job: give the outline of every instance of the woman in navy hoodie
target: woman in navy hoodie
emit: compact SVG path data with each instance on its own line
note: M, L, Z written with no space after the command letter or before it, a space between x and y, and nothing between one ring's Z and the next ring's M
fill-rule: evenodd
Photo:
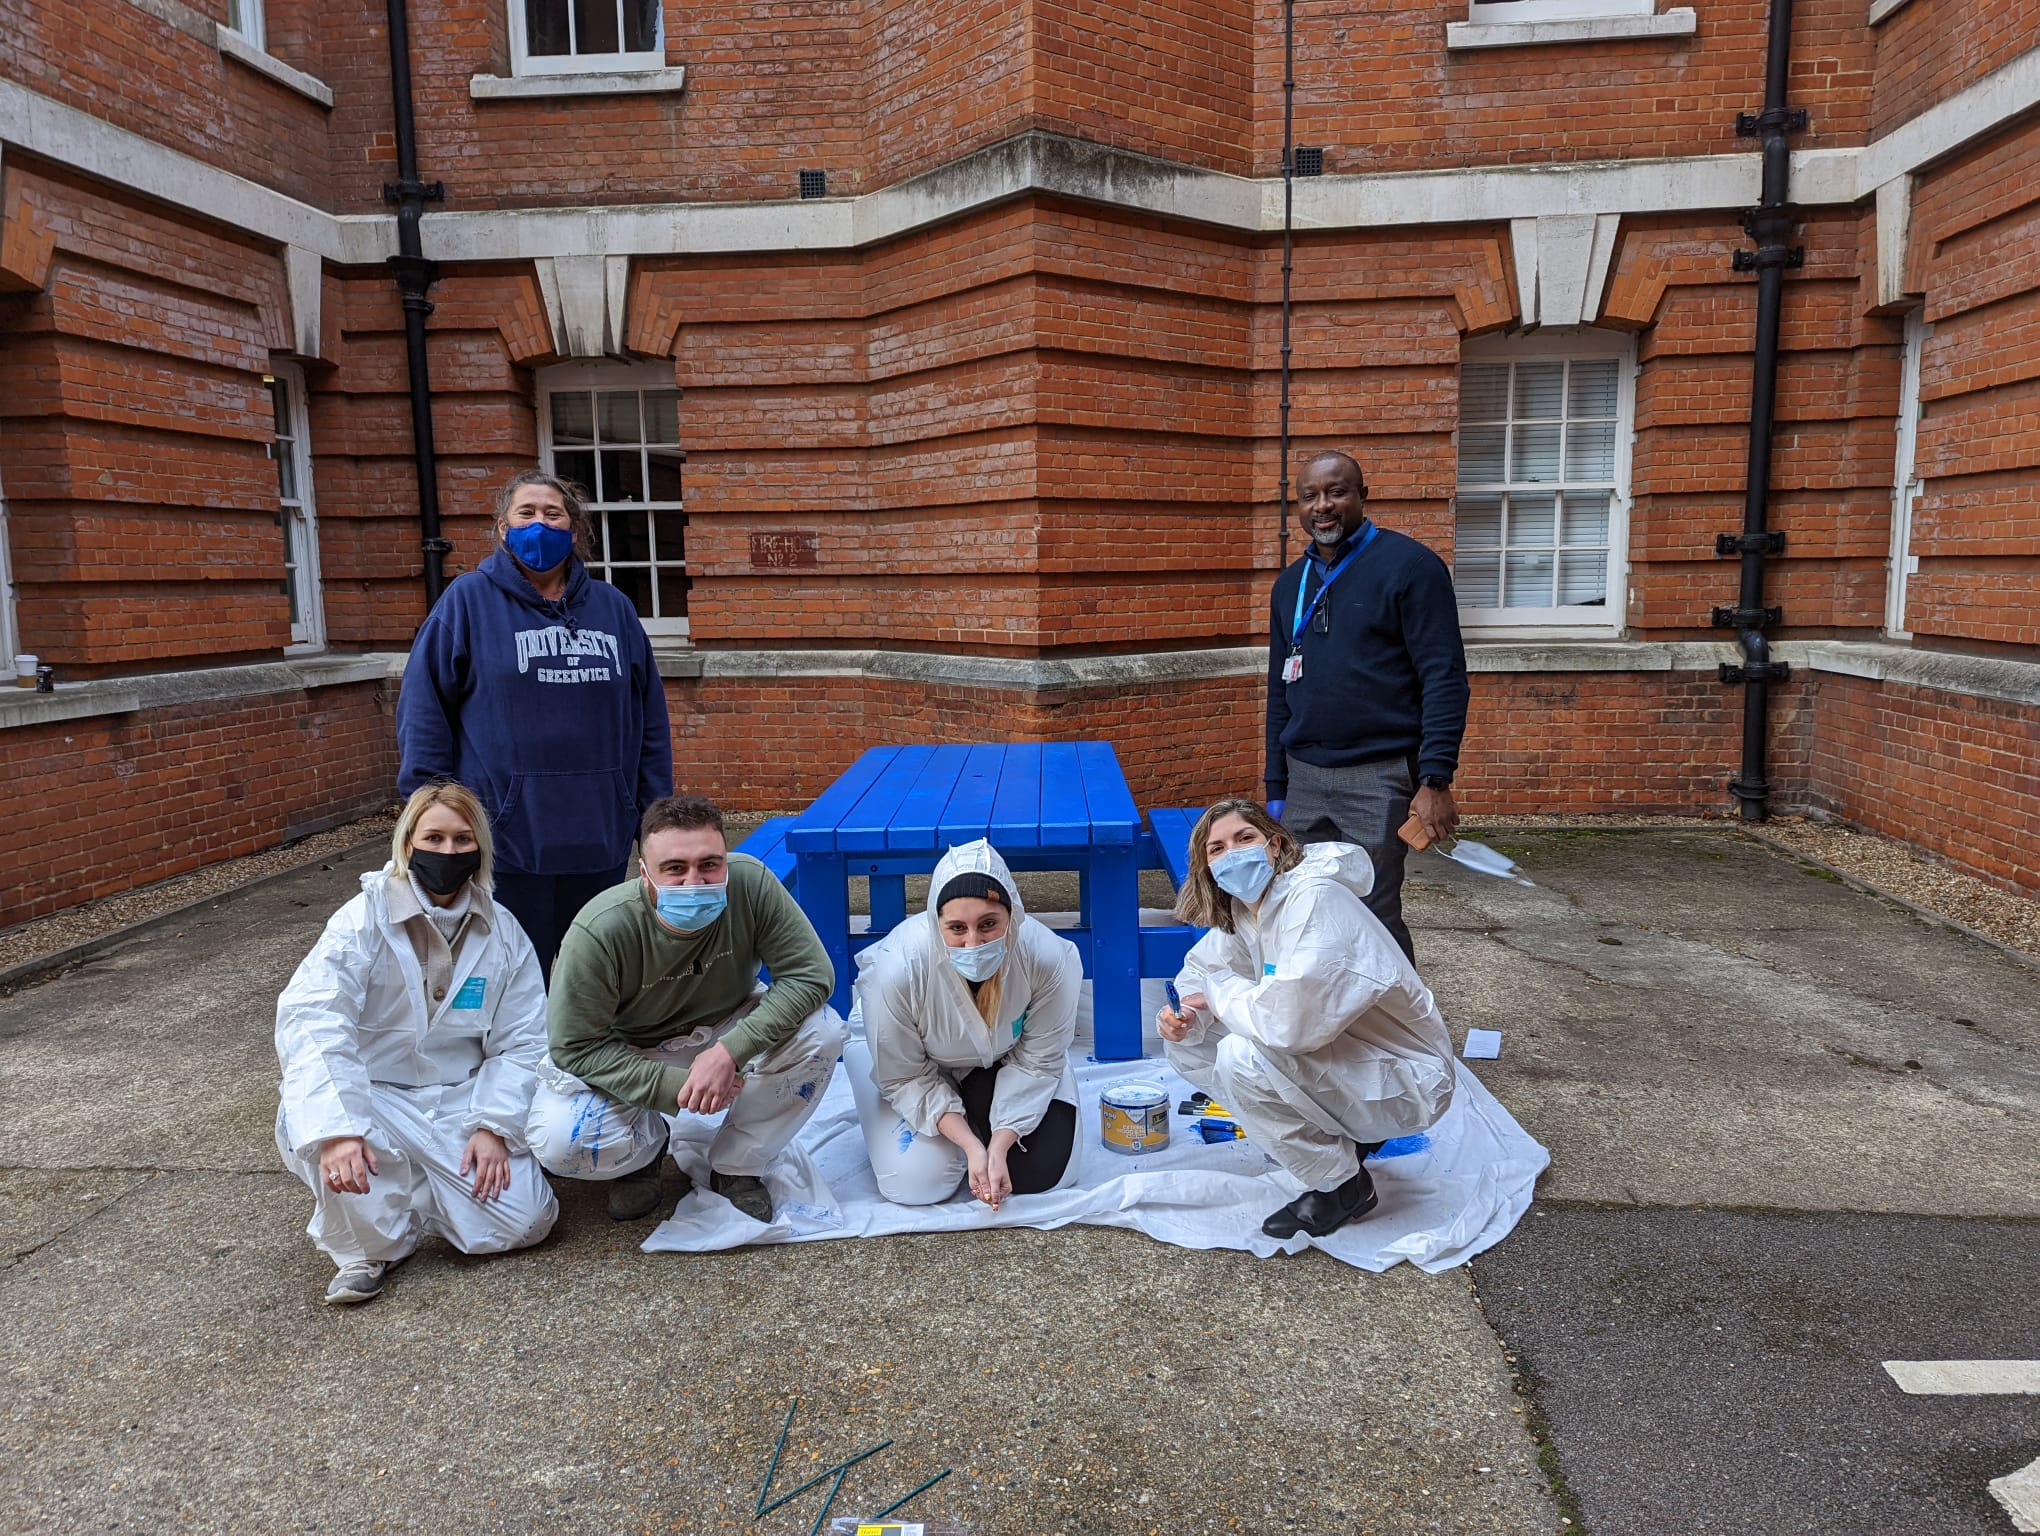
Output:
M529 471L510 481L499 506L496 529L501 548L448 587L415 636L396 713L403 794L431 781L458 781L475 790L488 813L496 838L495 899L511 910L530 938L547 978L561 938L586 900L626 878L629 851L642 810L672 791L671 745L663 688L645 631L628 596L589 574L581 558L591 536L591 520L566 482Z

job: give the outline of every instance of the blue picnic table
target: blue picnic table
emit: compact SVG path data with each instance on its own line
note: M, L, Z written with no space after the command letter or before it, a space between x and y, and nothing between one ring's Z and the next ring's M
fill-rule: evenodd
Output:
M1101 1060L1135 1059L1142 1053L1141 977L1173 974L1199 930L1176 925L1140 926L1138 871L1179 865L1179 851L1146 829L1110 742L882 746L869 749L804 812L760 828L742 845L783 875L823 942L837 973L836 1008L848 1014L853 955L906 918L904 877L929 873L948 848L987 838L1015 871L1070 870L1079 875L1079 926L1058 930L1078 947L1093 985L1094 1053ZM865 934L851 933L848 881L858 875L869 878L871 922Z

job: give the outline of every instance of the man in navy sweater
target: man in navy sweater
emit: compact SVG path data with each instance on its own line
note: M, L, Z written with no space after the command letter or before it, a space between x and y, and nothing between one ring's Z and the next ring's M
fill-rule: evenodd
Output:
M1268 689L1266 789L1270 811L1303 841L1344 841L1364 847L1374 864L1374 887L1365 902L1413 960L1413 943L1400 911L1406 847L1396 833L1413 810L1434 839L1449 838L1459 819L1450 790L1465 726L1470 688L1449 570L1432 550L1404 535L1376 527L1365 515L1366 486L1358 463L1345 453L1327 452L1309 462L1298 481L1298 501L1310 549L1278 577L1272 596Z

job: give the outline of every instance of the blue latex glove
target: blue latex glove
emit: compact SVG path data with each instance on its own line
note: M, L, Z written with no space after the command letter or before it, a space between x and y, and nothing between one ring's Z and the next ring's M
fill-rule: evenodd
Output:
M1286 799L1277 799L1266 802L1266 810L1273 819L1281 821L1286 804Z

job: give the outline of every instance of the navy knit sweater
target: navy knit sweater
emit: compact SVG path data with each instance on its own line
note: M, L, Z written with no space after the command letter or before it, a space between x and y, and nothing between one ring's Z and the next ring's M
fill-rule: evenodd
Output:
M1431 549L1404 535L1383 529L1337 580L1301 639L1303 672L1295 683L1282 680L1291 645L1299 582L1307 579L1306 609L1329 569L1364 537L1364 531L1340 546L1326 563L1315 546L1279 576L1272 595L1268 687L1266 788L1269 800L1287 797L1287 755L1324 768L1415 756L1420 776L1454 774L1465 727L1469 686L1453 588L1447 567Z

